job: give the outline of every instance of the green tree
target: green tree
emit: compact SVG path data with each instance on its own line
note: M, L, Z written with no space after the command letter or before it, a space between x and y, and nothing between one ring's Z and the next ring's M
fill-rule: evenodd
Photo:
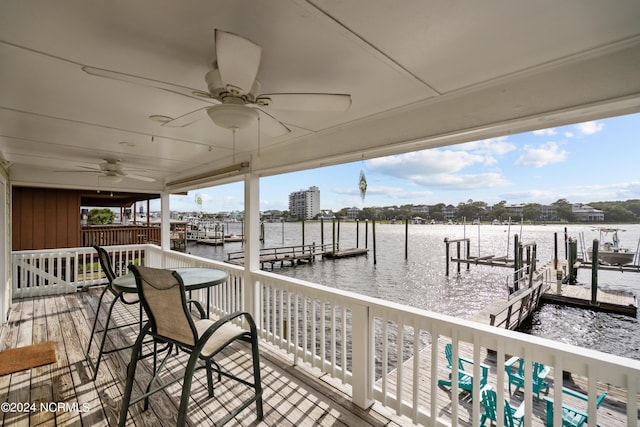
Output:
M541 215L541 208L540 204L532 203L528 204L526 204L523 208L523 218L526 220L530 221L534 221L539 219Z
M572 206L566 199L560 199L552 204L556 207L557 217L562 220L569 222L573 222L577 219L573 213Z
M505 220L507 219L509 215L505 207L506 203L504 200L492 206L491 215L492 219L496 219L500 221Z
M107 208L99 209L95 208L88 212L87 225L92 225L113 224L115 216L114 212Z
M441 210L445 207L445 203L439 203L437 204L429 207L429 215L433 220L438 221L442 221L444 220L444 216Z
M457 218L466 218L470 223L474 219L479 217L482 209L476 202L470 201L467 203L462 203L458 204L457 209L458 209L457 214Z

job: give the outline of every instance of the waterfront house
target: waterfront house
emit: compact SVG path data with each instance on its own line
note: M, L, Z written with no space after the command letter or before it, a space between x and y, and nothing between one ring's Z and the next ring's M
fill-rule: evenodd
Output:
M442 212L445 220L451 222L456 220L457 216L457 211L458 211L457 207L454 206L450 204L442 208Z
M575 216L578 221L593 222L601 222L605 220L605 216L603 211L592 207L588 205L578 203L572 205L572 212Z
M67 424L67 416L85 424L106 424L118 409L124 364L107 364L102 382L85 381L82 359L64 346L86 339L85 321L92 316L92 300L76 290L101 282L93 268L92 252L66 240L80 222L78 209L64 209L68 201L58 195L64 189L111 197L120 194L159 195L162 204L160 244L109 246L122 262L140 258L153 267L216 265L232 277L214 306L218 314L241 307L255 315L266 357L290 356L291 364L279 363L279 376L264 376L269 391L289 391L267 394L266 424L351 424L353 413L371 417L370 407L386 412L386 422L431 425L478 424L481 414L479 399L459 401L456 381L448 395L436 386L443 343L453 342L454 357L464 350L477 366L489 355L500 360L512 354L585 378L589 421L617 413L628 425L637 426L639 362L540 339L278 276L259 269L259 202L262 177L632 113L640 112L640 5L637 0L568 2L414 2L408 3L277 0L159 2L149 0L88 3L84 1L48 2L26 0L0 3L0 223L0 311L2 348L18 347L44 338L41 320L53 304L66 326L54 340L60 359L46 381L28 372L1 384L4 401L29 402L51 386L74 385L55 397L62 403L79 403L73 392L86 390L95 406L91 413L60 414L52 423ZM245 266L221 265L170 250L170 195L236 181L245 184ZM318 373L309 389L318 390L337 381L344 411L337 416L325 399L305 409L306 400L286 385L298 374L297 366L306 366ZM43 249L17 250L12 235L24 219L33 225L27 232L47 242ZM597 411L594 400L602 386L615 390L622 404ZM33 194L31 214L11 215L22 188ZM153 414L176 413L170 393L161 404L151 402ZM541 416L534 405L525 405L525 425L540 425ZM503 363L497 363L495 384L506 379ZM524 399L532 402L532 384L525 378ZM141 423L152 415L135 410L130 416ZM60 226L45 234L46 215ZM508 392L497 386L499 412ZM556 408L562 404L563 393L552 393ZM34 217L44 205L57 208ZM560 425L560 410L553 418Z

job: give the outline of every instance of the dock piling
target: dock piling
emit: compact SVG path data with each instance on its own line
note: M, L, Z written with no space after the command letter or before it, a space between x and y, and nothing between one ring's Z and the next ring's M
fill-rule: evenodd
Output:
M592 272L591 295L591 305L597 305L598 271L598 267L599 263L598 256L598 250L599 244L598 239L594 239L593 242L591 268Z
M367 218L365 221L365 249L368 248L368 225L369 221Z
M336 253L336 231L335 216L332 220L332 252L335 253Z
M405 260L409 259L408 258L408 229L409 221L407 217L405 220Z
M377 263L376 244L375 222L375 219L373 219L372 222L372 228L373 248L373 257L374 259L373 262L375 266Z
M448 278L449 274L450 252L449 247L449 239L445 237L444 241L445 243L445 254L446 266L445 274Z

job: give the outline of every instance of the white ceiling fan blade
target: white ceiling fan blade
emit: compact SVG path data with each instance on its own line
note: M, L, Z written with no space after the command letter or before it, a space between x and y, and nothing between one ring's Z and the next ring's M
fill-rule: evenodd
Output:
M266 100L269 108L285 110L300 111L335 111L340 112L347 111L351 105L351 96L347 94L302 93L277 93L275 94L262 94L257 98L256 103L262 105L261 101Z
M260 114L259 118L260 122L260 131L270 136L275 137L282 136L290 132L289 128L281 122L272 116L261 109L257 109Z
M185 127L208 116L206 114L206 109L211 107L204 107L199 109L195 110L173 119L162 124L161 126L166 127Z
M217 63L221 79L230 91L235 91L241 94L246 94L250 92L257 75L260 64L262 47L244 38L237 35L216 29L215 32L215 46Z
M200 90L165 82L115 71L88 66L83 66L82 70L91 75L101 77L108 78L144 86L151 87L190 98L210 103L215 101L212 99L208 98L208 93Z
M145 176L129 174L123 174L124 177L142 181L150 182L154 182L157 181L153 178Z

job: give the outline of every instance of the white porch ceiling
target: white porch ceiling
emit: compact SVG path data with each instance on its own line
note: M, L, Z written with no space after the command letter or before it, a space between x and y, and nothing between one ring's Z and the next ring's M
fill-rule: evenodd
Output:
M134 174L154 177L155 183L125 178L110 189L161 192L166 183L249 160L252 171L265 175L462 142L499 135L640 111L640 1L618 0L614 6L601 0L525 1L485 0L481 2L420 0L396 2L379 0L224 0L160 0L63 1L8 0L0 2L0 153L9 165L12 183L21 185L97 188L99 174L57 171L95 168L106 159L116 159ZM258 76L264 93L295 92L349 93L353 102L348 112L269 111L292 130L282 137L258 136L257 125L237 132L235 150L231 131L217 127L207 117L186 127L168 128L148 119L152 114L177 117L210 104L151 87L87 74L80 67L87 65L205 91L204 75L211 69L215 28L240 35L262 46L263 51Z

